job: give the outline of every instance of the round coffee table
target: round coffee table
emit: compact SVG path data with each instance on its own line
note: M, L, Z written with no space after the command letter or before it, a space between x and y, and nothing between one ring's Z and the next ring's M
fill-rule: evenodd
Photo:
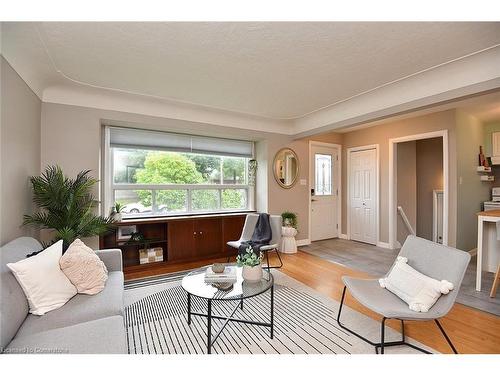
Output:
M234 264L229 264L226 266L236 267L236 271L237 279L232 288L226 291L219 289L212 284L205 282L205 272L210 266L200 268L191 272L182 279L182 287L187 293L187 315L188 325L191 325L191 315L198 316L207 317L207 353L210 354L213 345L229 321L253 325L270 327L270 337L273 338L274 293L274 279L272 275L269 271L263 271L263 277L260 281L254 282L248 282L242 279L242 267L238 267ZM232 318L238 308L244 310L243 300L257 296L270 290L270 322L264 322ZM232 301L238 301L231 313L227 316L212 315L212 301L224 301L228 303ZM195 312L191 311L191 300L193 296L207 300L207 313ZM225 322L212 339L212 319L220 319Z

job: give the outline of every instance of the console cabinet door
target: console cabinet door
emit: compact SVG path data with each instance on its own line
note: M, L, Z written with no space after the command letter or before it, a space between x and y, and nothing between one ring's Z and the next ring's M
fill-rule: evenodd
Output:
M222 254L223 249L221 245L222 241L222 218L206 218L204 219L196 219L194 222L194 230L196 233L195 239L196 245L196 252L198 256L203 257L213 255Z
M196 259L197 255L196 248L194 220L173 220L168 223L168 245L167 243L168 251L168 260L170 261Z

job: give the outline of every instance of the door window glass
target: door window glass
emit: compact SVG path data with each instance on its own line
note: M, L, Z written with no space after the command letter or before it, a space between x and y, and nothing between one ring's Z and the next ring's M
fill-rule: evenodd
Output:
M324 154L315 154L315 195L332 195L332 155Z

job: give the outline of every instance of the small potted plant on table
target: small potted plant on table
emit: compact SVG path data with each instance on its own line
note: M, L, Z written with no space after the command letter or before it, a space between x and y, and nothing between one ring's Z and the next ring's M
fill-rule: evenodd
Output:
M243 266L242 275L244 280L250 282L256 282L261 280L263 275L261 262L263 256L261 252L259 252L259 256L256 255L251 246L246 249L246 253L242 255L238 255L236 259L238 266Z
M122 219L122 213L124 206L124 205L118 202L115 202L111 209L111 215L110 215L115 221L120 222Z

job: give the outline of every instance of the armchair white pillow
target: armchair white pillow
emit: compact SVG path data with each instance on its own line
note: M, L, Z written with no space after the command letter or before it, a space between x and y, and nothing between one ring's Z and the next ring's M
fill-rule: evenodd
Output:
M29 312L35 315L43 315L47 312L54 310L62 306L74 296L78 293L76 288L61 270L59 265L59 261L62 255L63 241L61 240L36 255L19 261L15 263L8 263L7 266L12 272L22 288L27 298L29 306Z
M379 279L380 286L392 292L408 304L410 309L419 312L427 312L435 303L442 294L447 294L455 287L451 282L444 280L440 281L427 276L419 272L407 264L408 259L404 257L399 256L388 275L384 278Z

